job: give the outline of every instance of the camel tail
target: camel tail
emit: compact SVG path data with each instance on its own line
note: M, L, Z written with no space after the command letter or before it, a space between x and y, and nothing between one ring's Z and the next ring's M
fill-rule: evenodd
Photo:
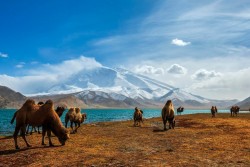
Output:
M14 114L12 119L10 123L13 124L16 117L17 112L17 110Z

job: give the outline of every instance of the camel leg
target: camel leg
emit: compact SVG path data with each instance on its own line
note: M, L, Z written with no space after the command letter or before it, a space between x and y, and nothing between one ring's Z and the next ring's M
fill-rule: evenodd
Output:
M75 128L74 132L76 133L79 125L77 124L79 123L73 123L75 124Z
M75 123L75 132L77 132L77 130L80 126L80 123Z
M29 125L27 125L26 135L27 134L29 133Z
M53 147L54 146L51 140L51 130L47 130L47 134L49 139L49 146Z
M21 127L21 135L25 142L27 146L27 147L31 147L31 145L27 142L25 134L26 130L26 126L22 126L24 127Z
M42 145L46 145L44 141L44 140L46 133L46 129L43 125L42 132Z
M73 124L73 122L69 122L72 124L70 126L72 130L72 133L74 133Z
M18 149L20 149L17 143L17 138L20 128L19 126L16 126L15 129L13 136L15 144L15 148Z
M166 120L163 120L164 128L164 130L168 130L166 128Z
M175 120L174 119L172 126L174 130L175 127Z

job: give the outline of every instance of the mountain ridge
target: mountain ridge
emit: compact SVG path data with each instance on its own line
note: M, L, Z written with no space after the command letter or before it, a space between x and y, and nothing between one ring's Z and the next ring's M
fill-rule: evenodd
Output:
M146 76L134 73L125 69L118 68L114 69L103 66L88 70L85 69L67 78L62 80L58 83L51 86L46 89L42 90L45 93L33 92L37 95L25 95L30 98L33 98L37 101L43 101L47 99L55 100L55 105L62 105L70 107L79 106L77 107L100 108L133 108L137 106L141 108L162 108L167 100L172 99L176 107L183 106L186 108L201 109L207 109L214 105L220 108L225 108L238 102L237 100L217 100L209 99L184 91L181 89L151 78Z

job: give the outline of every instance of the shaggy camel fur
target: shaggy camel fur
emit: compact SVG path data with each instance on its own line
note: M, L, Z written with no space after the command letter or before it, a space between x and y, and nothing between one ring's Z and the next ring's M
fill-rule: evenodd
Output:
M81 112L80 108L70 108L67 113L65 117L65 127L67 128L68 121L70 121L71 125L70 126L72 130L72 133L76 133L78 128L80 127L81 123L83 123L86 118L86 114L81 114ZM73 127L73 122L75 125L75 130Z
M69 137L67 130L62 124L59 117L54 110L54 106L52 101L48 100L44 105L40 106L36 104L34 100L28 99L23 105L16 113L16 125L13 137L14 137L15 144L15 148L19 150L19 147L17 143L17 136L20 130L21 130L21 135L25 142L28 148L32 146L27 142L25 134L25 129L27 125L28 124L32 126L35 126L42 125L43 129L42 136L42 145L44 145L44 141L45 133L47 132L49 140L49 146L53 146L52 142L51 141L51 130L58 138L60 143L64 146L65 142Z
M136 107L135 110L133 118L134 116L134 126L138 126L136 125L141 126L141 121L143 124L143 115L142 117L143 111L139 109Z
M35 126L32 126L30 133L31 136L33 132L34 129L34 131L39 133L40 135L40 133L39 129L41 125L39 126L37 126L37 130ZM29 133L29 129L30 125L27 125L26 135L27 134ZM39 103L38 101L38 106L41 106L45 103L41 101Z
M58 106L55 110L59 117L61 117L65 109L66 108L62 107ZM30 134L31 136L33 132L34 129L34 131L39 133L40 135L40 133L39 129L41 125L39 126L37 126L37 130L36 129L35 125L34 127L33 125L30 133ZM29 126L28 124L26 134L28 134L29 132ZM40 105L40 106L44 104L43 102L39 102L38 105Z
M169 123L169 129L173 128L173 130L175 126L175 122L174 113L175 113L173 104L171 100L168 100L165 105L162 109L162 118L164 126L164 130L166 130L166 124L168 120Z

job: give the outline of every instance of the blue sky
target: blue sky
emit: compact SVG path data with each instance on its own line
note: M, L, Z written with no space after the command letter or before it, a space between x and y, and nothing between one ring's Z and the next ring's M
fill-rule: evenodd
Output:
M103 61L109 57L109 55L102 55L96 54L93 50L97 47L93 47L92 41L115 34L123 33L126 29L125 27L128 21L134 18L134 16L143 17L147 12L151 10L151 6L155 4L154 1L140 0L136 1L132 0L119 0L115 1L111 0L97 1L98 0L84 1L60 1L31 1L0 1L0 11L1 29L0 34L1 38L0 43L0 52L3 53L8 54L8 58L3 65L1 61L1 73L15 74L13 67L20 62L24 62L28 65L30 62L49 63L54 63L68 59L78 57L83 54L83 55L96 57L97 61Z
M38 72L44 71L48 65L59 66L68 60L77 61L82 60L82 56L97 64L110 67L121 67L129 69L137 73L143 74L188 91L205 97L217 99L243 99L250 96L250 54L250 1L246 0L237 1L233 0L207 0L201 1L193 0L112 0L52 1L11 1L0 1L0 84L8 86L20 92L25 93L11 78L22 80L22 77L41 77Z

